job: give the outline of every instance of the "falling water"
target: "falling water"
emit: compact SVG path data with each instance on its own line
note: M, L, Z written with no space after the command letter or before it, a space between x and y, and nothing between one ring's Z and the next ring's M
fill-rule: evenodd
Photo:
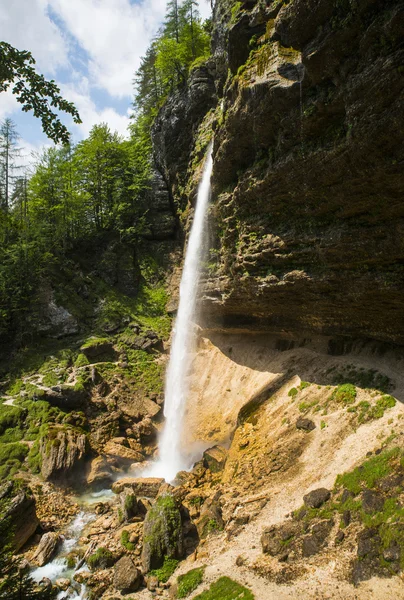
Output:
M190 359L194 338L192 323L195 313L203 245L205 219L210 195L210 182L213 166L212 147L210 145L201 182L199 186L195 214L187 247L180 287L180 299L178 312L173 333L173 340L166 380L165 401L165 412L166 422L159 444L159 459L149 474L163 477L170 482L180 470L185 470L191 467L192 458L181 450L181 439L183 420L188 392L187 376L190 365Z

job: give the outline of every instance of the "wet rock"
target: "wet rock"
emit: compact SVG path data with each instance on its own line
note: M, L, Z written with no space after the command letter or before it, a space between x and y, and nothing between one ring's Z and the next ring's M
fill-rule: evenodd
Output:
M178 559L183 557L183 535L180 511L174 498L169 495L165 495L158 498L147 514L144 522L143 533L142 566L144 573L148 573L151 569L156 569L162 566L165 556Z
M331 492L325 488L320 488L310 492L303 497L304 504L311 508L318 508L324 504L325 502L329 500L331 496Z
M137 478L125 477L115 482L112 487L112 491L117 494L121 493L126 488L130 488L136 496L139 496L147 498L153 498L157 497L160 487L164 482L164 478Z
M118 469L115 467L116 461L109 459L106 457L99 456L91 461L90 471L87 477L87 484L95 489L104 489L111 486L114 480L114 472L116 473Z
M222 446L217 445L205 451L203 455L203 460L204 466L210 470L213 473L219 472L223 470L225 465L228 453L227 449Z
M362 496L362 504L363 510L367 513L378 512L383 509L385 499L382 494L372 490L364 489Z
M53 558L57 551L59 545L61 541L61 538L59 534L51 532L43 534L38 547L32 558L33 562L37 564L40 568L45 565Z
M61 578L56 580L55 585L59 590L66 591L69 589L70 585L70 580L65 578Z
M299 417L296 423L296 428L304 431L309 432L313 431L316 427L315 423L311 420L306 418L300 417Z
M140 587L142 580L141 572L136 567L130 557L124 556L114 565L114 577L113 584L115 588L125 594L136 592Z

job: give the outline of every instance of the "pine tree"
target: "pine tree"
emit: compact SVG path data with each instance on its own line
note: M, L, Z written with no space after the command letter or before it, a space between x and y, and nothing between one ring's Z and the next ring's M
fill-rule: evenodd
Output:
M7 117L0 125L0 163L2 208L5 212L9 212L12 191L14 180L14 172L18 169L17 160L20 156L20 150L18 146L18 142L19 136L14 122Z

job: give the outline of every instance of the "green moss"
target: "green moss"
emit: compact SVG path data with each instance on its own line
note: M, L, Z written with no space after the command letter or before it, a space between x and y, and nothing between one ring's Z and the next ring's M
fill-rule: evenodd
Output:
M172 558L168 558L167 555L164 559L163 567L150 571L150 575L157 577L158 581L162 583L166 583L175 571L180 561Z
M205 566L199 568L193 569L182 575L178 577L177 581L178 589L177 594L177 598L185 598L190 594L202 583L205 569Z
M254 596L251 591L234 581L228 577L221 577L208 588L210 589L195 597L195 600L254 600Z
M98 568L102 568L103 569L111 567L115 561L114 556L107 548L101 547L96 550L96 552L91 555L87 559L87 564L92 571Z
M292 398L296 398L294 397L298 394L298 390L294 387L290 389L288 393L288 396Z
M305 381L301 381L300 386L299 384L299 389L302 390L310 386L312 384L310 383Z
M26 457L28 455L29 449L27 445L16 442L14 443L6 443L0 444L0 478L5 479L11 477L17 473Z
M206 530L207 534L213 533L214 532L221 531L222 529L216 519L210 519L207 524L206 526Z
M129 539L129 533L127 530L123 530L121 534L121 545L129 551L135 551L136 547L136 545L135 544L130 542Z
M334 391L332 395L332 399L336 400L336 401L345 405L353 404L355 401L357 393L354 385L350 384L342 384L337 387Z
M53 372L48 372L43 378L42 382L44 386L51 387L55 386L59 383L59 379L57 375Z
M74 366L77 367L81 367L85 366L89 364L89 360L87 358L84 354L80 353L75 361Z
M230 24L232 25L236 23L238 19L239 15L241 11L242 3L242 2L237 1L233 6L231 10L231 15Z
M147 545L153 559L152 566L159 567L164 563L166 559L173 559L177 555L178 549L178 545L181 534L181 516L175 500L171 495L167 494L158 498L147 514L144 525L144 545Z
M298 407L300 412L306 413L307 412L312 408L318 405L319 401L318 398L317 400L309 401L304 401L300 403Z

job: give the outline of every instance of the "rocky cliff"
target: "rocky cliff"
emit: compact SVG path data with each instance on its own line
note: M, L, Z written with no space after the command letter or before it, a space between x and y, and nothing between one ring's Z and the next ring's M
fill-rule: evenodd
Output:
M403 89L403 5L399 1L345 0L317 0L314 6L301 0L286 2L217 0L214 12L213 56L203 80L196 73L187 90L172 98L163 110L155 129L156 152L176 195L187 172L186 153L190 154L192 133L196 148L202 140L194 135L204 115L223 93L223 106L217 105L214 123L214 161L211 257L203 302L204 325L301 336L319 333L334 336L368 338L397 343L404 342L403 209L401 199L404 186L402 155ZM192 90L198 89L198 111Z

